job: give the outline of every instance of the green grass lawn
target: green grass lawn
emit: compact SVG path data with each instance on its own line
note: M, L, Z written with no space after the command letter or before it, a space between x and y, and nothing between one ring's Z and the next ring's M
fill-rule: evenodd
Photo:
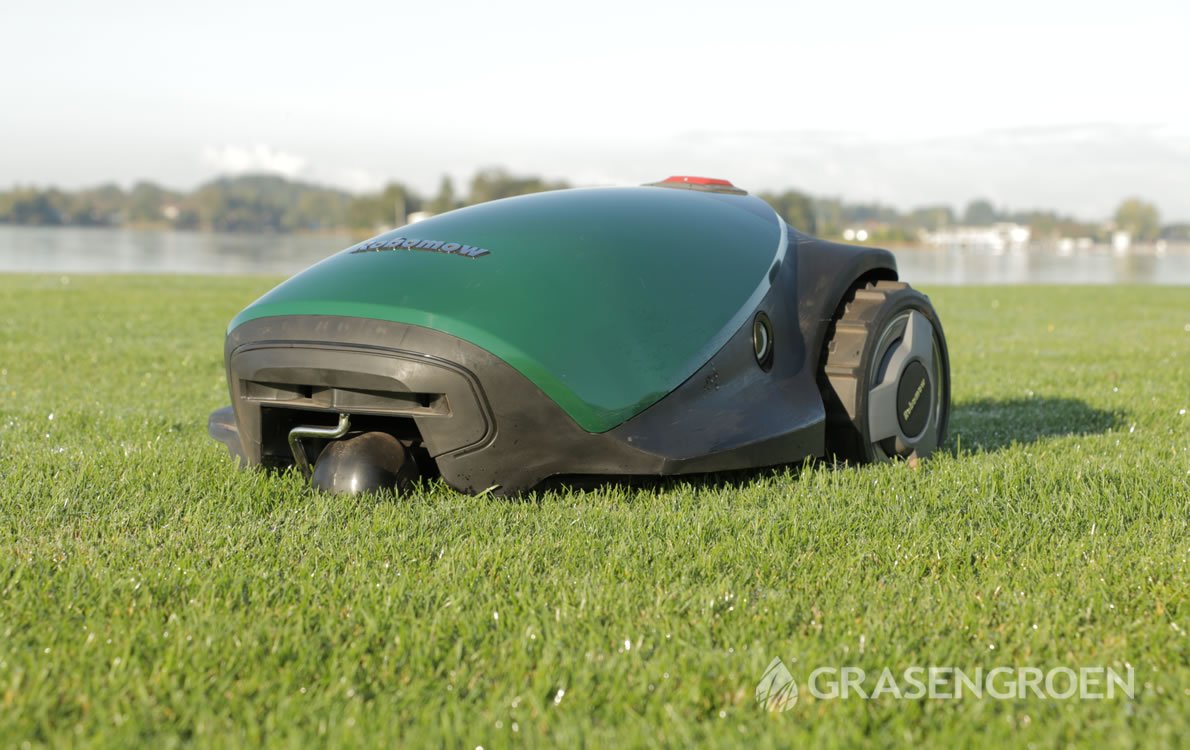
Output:
M1190 575L1190 293L1184 288L944 288L931 290L951 345L955 403L948 451L914 468L902 463L855 469L816 465L707 481L541 495L518 501L462 496L439 484L409 497L354 500L314 495L296 477L238 471L205 431L208 412L228 402L221 355L224 327L233 314L275 282L271 279L0 275L0 744L217 745L591 746L853 744L1183 746L1190 733ZM815 700L804 693L791 710L772 714L754 702L755 687L773 658L781 657L800 684L820 665L903 672L908 666L1134 668L1136 699Z

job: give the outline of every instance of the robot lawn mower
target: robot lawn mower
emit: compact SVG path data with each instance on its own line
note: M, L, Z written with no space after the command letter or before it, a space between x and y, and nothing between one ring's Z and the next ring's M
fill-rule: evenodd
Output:
M948 353L940 322L927 297L899 281L894 256L886 250L825 242L792 229L767 204L722 180L677 176L649 186L552 191L467 207L397 229L339 252L284 282L239 313L228 326L225 359L232 405L212 414L208 431L246 465L299 469L319 488L340 493L404 488L421 476L441 476L453 489L516 495L549 479L686 474L772 466L825 455L856 463L929 456L946 438L950 391Z

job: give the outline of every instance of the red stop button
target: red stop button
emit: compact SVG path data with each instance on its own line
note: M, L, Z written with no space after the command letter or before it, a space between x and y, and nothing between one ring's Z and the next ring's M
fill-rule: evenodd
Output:
M662 182L665 183L676 183L696 185L735 187L730 181L722 179L696 176L670 176Z

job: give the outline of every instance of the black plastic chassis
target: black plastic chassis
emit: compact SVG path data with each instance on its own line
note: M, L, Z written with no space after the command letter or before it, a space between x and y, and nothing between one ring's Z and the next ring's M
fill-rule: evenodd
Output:
M721 471L790 463L824 453L825 416L819 360L836 311L848 291L859 282L897 278L893 256L886 251L828 243L791 231L786 262L771 269L772 287L755 312L764 312L773 323L773 358L767 371L757 364L752 346L752 316L717 354L683 384L632 419L605 433L587 433L524 376L480 347L432 329L364 318L316 316L270 317L247 322L228 334L225 355L234 416L225 410L212 415L210 432L248 465L284 466L292 463L283 435L291 424L333 424L338 413L352 414L353 422L412 421L417 431L398 436L425 450L449 485L463 492L520 493L555 475L665 475Z

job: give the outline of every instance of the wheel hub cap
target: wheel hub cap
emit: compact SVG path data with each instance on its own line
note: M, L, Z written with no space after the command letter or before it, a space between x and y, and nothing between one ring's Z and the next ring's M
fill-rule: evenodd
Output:
M876 361L876 369L869 382L873 383L868 399L869 439L874 443L887 447L886 452L904 455L912 452L926 456L936 448L939 417L937 396L940 386L939 355L933 327L923 314L915 310L891 320L882 338L892 342L880 344L888 347Z

